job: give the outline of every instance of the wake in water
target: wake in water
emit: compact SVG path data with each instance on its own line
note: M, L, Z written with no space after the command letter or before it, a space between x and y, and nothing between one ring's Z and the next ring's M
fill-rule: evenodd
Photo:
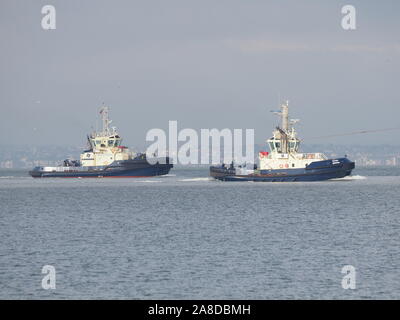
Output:
M368 178L365 176L357 175L353 176L349 175L351 176L342 177L344 178L331 179L331 180L338 181L347 181L360 180L364 180Z
M32 177L28 176L0 176L0 179L32 179Z
M210 181L213 179L209 177L199 177L197 178L191 178L179 180L181 182L189 182L204 181Z

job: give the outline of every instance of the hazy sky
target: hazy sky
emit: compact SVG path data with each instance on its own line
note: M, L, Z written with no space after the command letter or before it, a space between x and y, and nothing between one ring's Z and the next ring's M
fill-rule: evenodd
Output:
M342 133L366 129L400 127L400 90L399 86L400 56L400 1L304 1L206 0L78 1L0 0L0 35L1 39L0 64L0 144L61 144L76 145L85 144L85 136L96 123L99 108L103 102L111 107L111 117L128 145L143 145L146 133L150 128L166 128L169 120L178 120L179 128L255 128L257 143L269 137L278 119L268 111L276 109L279 96L290 101L292 117L301 119L298 129L301 138ZM326 143L398 143L399 131L330 139ZM358 29L346 32L341 26L341 7L347 4L355 5ZM41 7L47 4L55 5L57 29L46 31L41 28ZM320 140L308 140L304 143L325 143Z

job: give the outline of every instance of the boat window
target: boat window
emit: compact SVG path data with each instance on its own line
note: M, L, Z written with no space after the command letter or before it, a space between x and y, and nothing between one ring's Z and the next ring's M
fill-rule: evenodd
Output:
M297 151L299 146L299 142L297 141L293 141L289 142L289 147L291 151Z
M274 143L273 142L269 142L269 144L271 151L273 151L275 147L274 148Z
M99 145L101 144L101 140L96 140L96 143L94 144Z
M114 140L108 140L108 146L110 147L114 145Z

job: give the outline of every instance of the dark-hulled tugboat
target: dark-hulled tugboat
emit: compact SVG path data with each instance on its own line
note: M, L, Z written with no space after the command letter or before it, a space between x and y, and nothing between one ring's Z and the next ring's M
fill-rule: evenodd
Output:
M273 137L267 140L270 152L259 152L259 169L254 165L254 170L241 167L235 167L232 162L231 166L224 165L210 167L210 174L213 178L224 181L245 181L278 182L311 181L318 181L344 177L350 175L356 164L345 157L341 158L329 159L322 153L298 153L300 142L293 126L298 120L289 120L288 111L288 102L281 105L281 111L275 113L281 116L282 120L282 125L273 132Z
M103 128L102 132L94 132L88 136L89 149L83 152L80 156L80 161L65 159L62 165L54 167L36 167L28 173L34 178L41 177L74 177L78 178L93 177L147 177L164 175L168 174L170 170L173 166L169 157L159 157L147 158L145 153L133 153L126 147L121 145L122 140L115 127L109 128L111 121L108 117L109 109L103 106L100 112L102 116Z

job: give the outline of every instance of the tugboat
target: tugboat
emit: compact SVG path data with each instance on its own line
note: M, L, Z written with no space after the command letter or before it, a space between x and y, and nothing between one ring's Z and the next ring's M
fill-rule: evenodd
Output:
M284 182L307 181L320 181L348 176L355 167L355 163L345 157L341 158L329 159L322 153L298 153L300 141L293 125L300 120L289 120L289 111L288 102L281 105L281 110L273 113L280 115L282 122L281 127L278 126L273 132L273 137L266 141L271 152L263 151L259 152L259 169L255 164L253 169L248 169L243 166L235 167L233 163L228 166L224 164L210 167L210 176L216 179L224 181Z
M126 147L121 145L122 139L115 127L109 128L111 121L108 116L110 110L104 105L99 112L102 116L103 127L101 132L94 132L87 136L89 149L85 150L80 156L80 161L67 159L63 161L62 165L54 167L36 167L28 173L35 178L73 177L77 178L96 177L112 178L121 177L147 177L164 175L168 174L173 165L170 161L170 157L157 157L147 158L145 153L133 153Z

